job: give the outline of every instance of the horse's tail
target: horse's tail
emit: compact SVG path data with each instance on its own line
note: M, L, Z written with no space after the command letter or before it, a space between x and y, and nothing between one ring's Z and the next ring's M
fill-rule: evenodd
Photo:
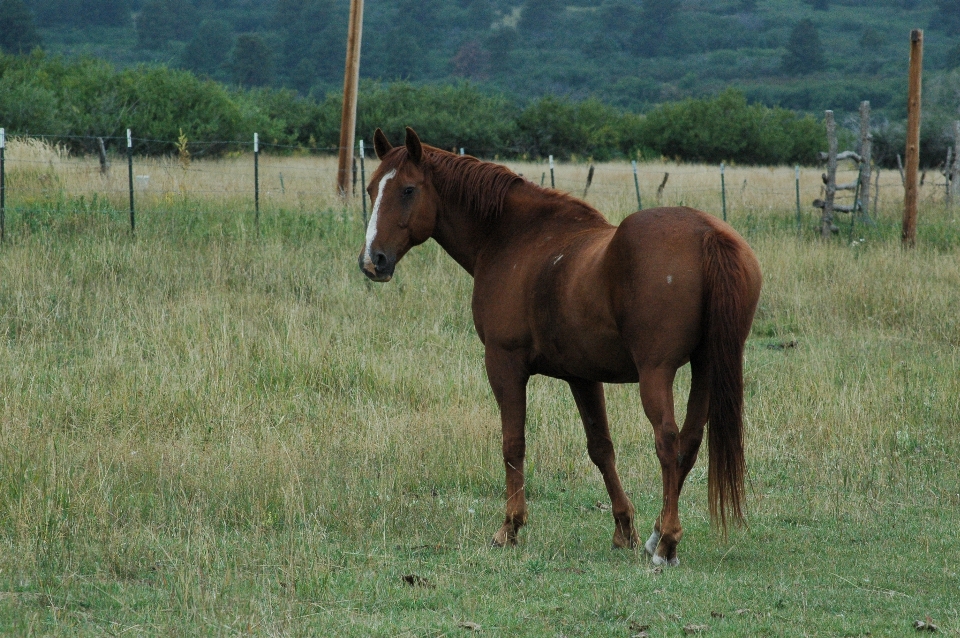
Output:
M706 324L704 334L710 379L709 384L708 438L709 452L708 495L711 520L726 533L728 516L738 524L743 523L743 509L745 464L743 446L743 359L744 347L757 301L749 277L753 276L745 261L746 256L737 237L720 230L712 230L703 237L703 277Z

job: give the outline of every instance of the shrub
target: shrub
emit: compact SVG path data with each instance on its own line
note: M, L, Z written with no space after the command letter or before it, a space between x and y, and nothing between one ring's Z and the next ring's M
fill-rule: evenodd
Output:
M769 108L759 104L749 105L741 92L730 89L713 98L700 100L692 99L663 105L650 112L640 126L640 140L643 145L665 156L684 160L714 163L729 161L745 164L757 164L814 163L825 136L824 127L810 116L800 116L793 112L778 108Z

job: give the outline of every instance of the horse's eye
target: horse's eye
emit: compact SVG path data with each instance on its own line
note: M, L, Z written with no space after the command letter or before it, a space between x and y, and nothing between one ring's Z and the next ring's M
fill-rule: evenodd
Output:
M408 186L404 188L402 192L403 196L408 197L412 195L414 191L415 190L413 186Z

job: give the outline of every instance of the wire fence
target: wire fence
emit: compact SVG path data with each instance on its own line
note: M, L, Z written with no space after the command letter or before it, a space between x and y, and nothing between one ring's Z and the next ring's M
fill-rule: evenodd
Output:
M129 217L130 230L135 232L138 214L173 215L187 207L202 207L252 216L258 228L261 215L279 211L297 211L305 213L346 212L365 219L369 204L363 182L376 170L377 158L367 157L362 139L358 144L347 198L337 192L337 147L296 147L262 142L258 136L247 142L229 141L149 140L127 135L125 156L104 150L103 138L74 136L88 148L100 148L101 152L74 156L60 142L64 136L35 135L7 139L0 128L0 239L6 236L7 212L55 215L104 206ZM615 222L636 209L661 205L688 205L725 217L774 213L795 215L798 230L819 220L819 212L811 203L824 193L821 167L763 167L683 164L667 161L648 162L558 163L550 157L543 160L506 160L500 161L532 182L583 197ZM869 215L898 214L903 201L903 177L898 171L875 171ZM949 201L947 177L932 171L921 176L923 204L943 206ZM178 154L158 157L137 152L160 143L178 145ZM857 165L850 161L838 171L838 180L854 181L858 173Z

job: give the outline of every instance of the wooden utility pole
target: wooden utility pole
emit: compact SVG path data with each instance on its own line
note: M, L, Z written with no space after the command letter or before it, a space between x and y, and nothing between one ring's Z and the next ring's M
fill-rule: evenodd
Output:
M915 246L918 199L919 144L920 134L922 61L923 53L923 30L913 29L910 36L911 44L909 66L908 105L905 161L905 197L902 230L902 245L906 247Z
M341 197L348 197L353 165L353 149L355 137L361 42L363 14L363 0L351 0L345 69L343 102L340 137L337 186Z

